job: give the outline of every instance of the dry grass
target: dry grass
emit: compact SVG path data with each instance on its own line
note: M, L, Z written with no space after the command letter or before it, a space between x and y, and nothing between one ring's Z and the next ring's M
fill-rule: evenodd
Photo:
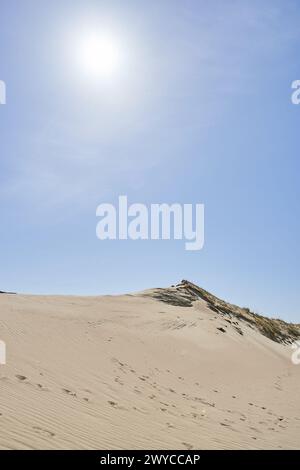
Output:
M229 317L233 317L246 322L259 331L265 336L276 342L283 343L291 343L300 337L300 325L288 323L280 319L275 319L266 317L253 312L248 308L243 308L224 301L198 286L186 280L182 280L181 283L166 289L155 289L150 292L152 297L172 305L188 307L200 298L206 301L209 308L214 312ZM147 291L145 295L150 295Z

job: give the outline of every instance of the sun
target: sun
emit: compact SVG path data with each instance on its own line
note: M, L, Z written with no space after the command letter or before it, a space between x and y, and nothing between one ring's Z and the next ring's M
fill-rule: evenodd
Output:
M85 35L78 41L78 45L76 53L78 66L83 74L91 78L102 78L112 77L116 72L120 64L120 49L116 40L108 34L102 34L99 32L93 32Z

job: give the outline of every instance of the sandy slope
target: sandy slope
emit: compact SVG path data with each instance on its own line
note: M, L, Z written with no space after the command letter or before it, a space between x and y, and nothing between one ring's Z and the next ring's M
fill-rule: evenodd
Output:
M101 449L154 448L158 449L251 448L300 448L300 367L292 364L290 347L278 344L261 335L245 323L239 322L243 335L236 330L234 325L208 308L204 300L195 301L192 307L173 306L143 295L132 295L113 297L64 297L9 295L0 295L0 338L7 342L7 366L0 366L0 448L8 449L85 448ZM222 326L226 332L219 331Z

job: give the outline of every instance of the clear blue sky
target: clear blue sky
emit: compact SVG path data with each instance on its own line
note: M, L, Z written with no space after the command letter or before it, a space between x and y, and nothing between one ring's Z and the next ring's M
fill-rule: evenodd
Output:
M183 1L169 0L133 1L2 0L0 7L0 78L7 84L7 105L0 107L0 198L1 215L0 289L29 293L95 294L128 292L156 286L166 286L186 278L230 301L268 315L300 322L299 301L300 260L299 227L299 148L300 106L291 105L291 82L300 78L300 5L298 1ZM128 194L129 202L156 203L204 203L206 207L205 249L198 252L186 252L183 241L98 241L95 235L97 204L116 201L120 194ZM111 81L92 83L74 66L76 55L75 38L88 26L103 25L116 37L124 52L122 65Z

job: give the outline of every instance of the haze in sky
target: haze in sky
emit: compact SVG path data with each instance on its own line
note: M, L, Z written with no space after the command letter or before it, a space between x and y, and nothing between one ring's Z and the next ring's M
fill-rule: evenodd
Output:
M129 1L3 0L0 6L0 78L6 85L6 105L0 105L0 158L1 252L0 289L29 293L94 294L127 292L173 284L185 277L227 300L265 314L300 323L298 287L300 275L299 223L299 152L298 145L300 107L291 103L292 82L300 78L300 2L290 0L254 1ZM182 240L138 240L100 241L96 236L96 207L103 202L117 204L119 195L127 195L130 203L205 204L205 245L201 251L186 251Z

